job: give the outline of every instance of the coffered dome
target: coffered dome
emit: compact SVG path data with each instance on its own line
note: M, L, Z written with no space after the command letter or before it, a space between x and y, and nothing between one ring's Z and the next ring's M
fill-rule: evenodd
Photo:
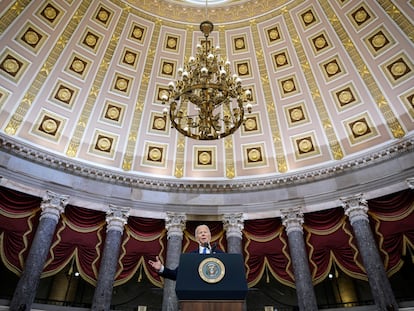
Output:
M20 1L13 4L0 3L0 128L3 154L17 158L19 165L14 166L9 158L3 162L4 176L19 175L23 169L20 160L53 169L56 174L66 174L122 187L130 198L149 209L154 204L162 210L209 205L228 206L221 210L212 209L201 213L213 214L234 209L250 212L249 204L259 204L264 211L274 208L274 188L286 194L283 188L358 172L361 168L384 165L386 161L405 156L386 174L399 177L398 184L411 173L414 117L413 3L408 1L362 1L342 0L328 1L248 0L208 1L207 13L204 1L187 0L121 1ZM195 53L196 45L204 38L198 26L206 17L214 23L215 29L210 37L212 44L220 46L221 55L230 61L233 70L253 94L253 109L242 127L233 135L220 140L206 142L186 138L170 127L170 120L164 116L161 97L185 60ZM77 190L83 182L66 184L61 178L46 177L37 170L28 174L36 180L45 180ZM357 176L348 178L339 188L347 188L371 182L383 177ZM211 196L174 200L184 192L192 194L234 194L210 201ZM141 190L177 192L167 199L162 195L142 194ZM236 193L253 190L266 191L246 198ZM86 190L98 197L103 195L98 188ZM296 199L303 203L303 195L295 194ZM128 204L120 198L116 204Z

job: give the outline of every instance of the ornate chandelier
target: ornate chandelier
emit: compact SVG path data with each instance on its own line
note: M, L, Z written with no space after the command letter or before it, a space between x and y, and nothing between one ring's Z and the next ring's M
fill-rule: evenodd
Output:
M232 134L244 123L246 110L249 114L252 110L251 99L251 91L243 88L241 79L236 75L231 75L230 62L222 59L218 53L220 47L212 47L208 39L209 35L214 29L213 23L207 20L200 24L200 29L205 38L204 42L197 45L196 55L190 57L183 67L178 69L178 81L169 83L168 92L161 96L162 104L169 103L169 111L166 106L163 111L165 116L169 113L172 126L185 136L199 140L211 140L220 139Z

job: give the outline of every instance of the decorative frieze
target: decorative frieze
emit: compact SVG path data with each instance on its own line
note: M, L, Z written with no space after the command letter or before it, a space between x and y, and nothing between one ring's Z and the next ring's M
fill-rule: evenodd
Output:
M284 175L272 178L264 178L259 181L255 180L234 182L212 183L178 182L140 177L133 176L129 174L124 174L114 171L80 163L67 158L54 155L31 146L26 145L0 133L0 149L19 156L36 163L42 164L57 169L61 169L71 174L118 184L132 186L138 188L171 192L176 191L192 193L231 193L249 190L249 191L271 189L282 187L287 185L307 183L325 179L346 171L356 170L371 165L378 164L399 156L402 154L414 151L414 137L407 138L387 147L351 160L338 162L334 165L328 166L313 170L295 174Z

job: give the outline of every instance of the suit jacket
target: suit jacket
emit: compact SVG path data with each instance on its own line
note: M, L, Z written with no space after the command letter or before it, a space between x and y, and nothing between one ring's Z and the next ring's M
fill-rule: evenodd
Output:
M159 275L165 278L173 280L176 280L178 271L178 267L174 269L170 269L164 266L164 269L162 273L159 273ZM213 248L213 254L216 253L224 253L224 252L217 248ZM199 249L195 250L190 252L191 253L199 253ZM205 254L199 254L203 256Z

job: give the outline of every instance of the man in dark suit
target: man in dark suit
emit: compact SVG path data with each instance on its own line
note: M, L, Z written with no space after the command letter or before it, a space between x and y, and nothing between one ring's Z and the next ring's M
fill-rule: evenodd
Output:
M211 234L210 230L207 225L198 225L195 231L195 238L199 245L198 249L191 252L192 253L207 254L224 253L215 246L210 244L211 240ZM157 255L155 261L149 260L148 262L162 277L174 280L176 280L178 268L170 269L164 266L160 260Z

